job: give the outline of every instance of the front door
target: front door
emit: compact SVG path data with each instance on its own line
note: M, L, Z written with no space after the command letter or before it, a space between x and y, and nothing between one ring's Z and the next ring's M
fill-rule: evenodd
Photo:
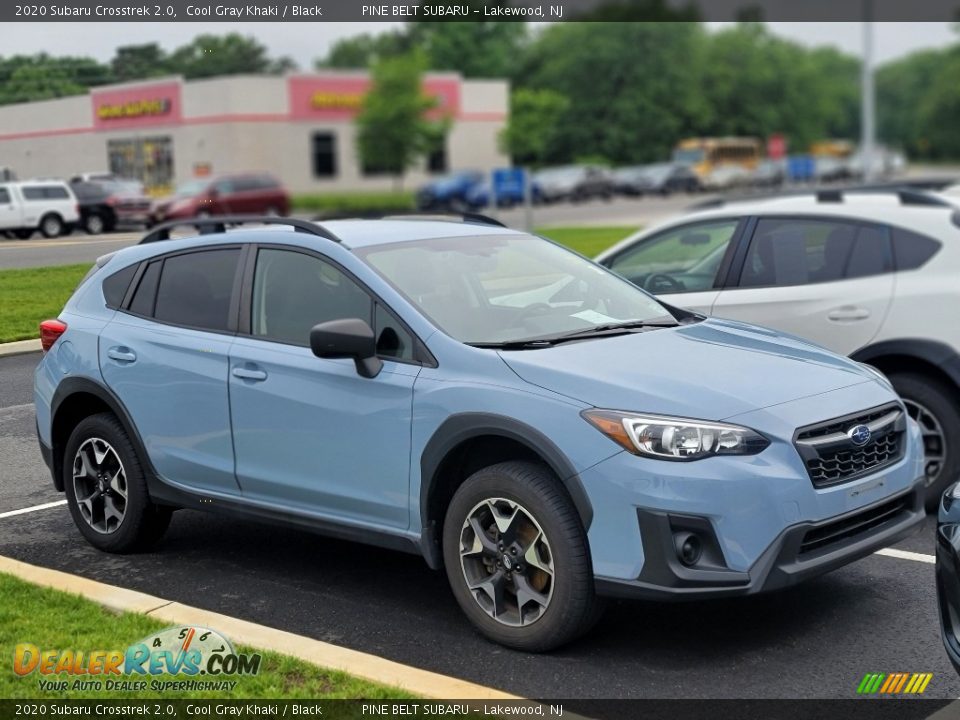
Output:
M254 501L317 514L334 520L406 529L409 522L408 507L412 390L421 366L412 363L412 338L381 309L358 283L332 263L315 255L289 249L260 247L249 293L249 334L238 336L230 355L230 397L238 480L244 496ZM374 379L359 376L351 360L319 359L309 349L309 331L315 324L341 318L361 318L379 330L384 368Z

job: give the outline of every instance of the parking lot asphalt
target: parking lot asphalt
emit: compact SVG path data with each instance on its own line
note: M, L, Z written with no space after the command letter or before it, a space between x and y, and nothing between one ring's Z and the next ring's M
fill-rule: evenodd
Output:
M647 225L683 211L693 203L708 199L707 195L699 196L676 195L668 198L618 199L608 202L597 200L573 204L569 203L534 208L532 219L535 227L597 225L635 227ZM0 237L0 269L33 267L92 262L102 255L136 243L144 234L144 230L126 229L120 232L92 236L79 231L68 236L51 239L42 238L39 234L28 240L16 240ZM525 226L526 216L522 207L490 213L509 226L521 228ZM313 215L307 214L301 217L309 219Z
M932 563L875 555L793 589L749 598L668 605L625 601L613 603L598 626L587 637L555 653L539 656L515 652L487 642L471 629L454 601L443 574L430 571L419 557L329 539L287 528L238 521L191 511L177 511L165 540L150 552L123 556L97 552L83 540L63 505L4 518L4 513L60 500L37 450L31 385L38 354L0 358L0 554L220 612L530 697L547 698L851 698L866 672L934 672L926 697L957 698L960 685L939 641ZM933 522L929 519L921 531L896 547L927 555L933 551Z

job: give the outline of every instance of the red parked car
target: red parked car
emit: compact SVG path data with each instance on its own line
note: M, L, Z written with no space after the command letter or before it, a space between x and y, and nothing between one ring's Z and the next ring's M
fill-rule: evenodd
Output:
M154 203L150 218L151 224L187 218L229 214L284 215L289 214L289 195L277 179L267 173L243 173L208 179L193 180L179 186L173 196Z

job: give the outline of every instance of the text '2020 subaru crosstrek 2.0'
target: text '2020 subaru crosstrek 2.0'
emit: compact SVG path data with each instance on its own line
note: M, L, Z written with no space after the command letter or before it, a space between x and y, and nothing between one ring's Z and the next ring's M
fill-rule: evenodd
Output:
M921 434L884 377L872 369L795 338L742 323L709 319L664 305L615 274L547 240L471 218L463 223L433 219L341 220L322 226L300 221L214 232L173 240L165 227L97 263L58 317L41 326L45 355L36 372L36 409L41 450L82 534L97 548L122 553L159 539L176 507L199 508L276 521L422 554L432 568L445 567L455 597L470 620L487 636L511 647L546 651L584 632L598 615L597 596L671 599L739 595L780 588L843 565L898 539L921 520Z

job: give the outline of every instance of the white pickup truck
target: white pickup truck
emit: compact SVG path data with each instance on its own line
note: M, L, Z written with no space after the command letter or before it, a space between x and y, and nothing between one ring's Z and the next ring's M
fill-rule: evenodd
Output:
M6 233L20 239L28 239L38 230L46 237L51 238L67 233L80 220L77 199L66 182L53 180L37 180L0 183L0 233Z

